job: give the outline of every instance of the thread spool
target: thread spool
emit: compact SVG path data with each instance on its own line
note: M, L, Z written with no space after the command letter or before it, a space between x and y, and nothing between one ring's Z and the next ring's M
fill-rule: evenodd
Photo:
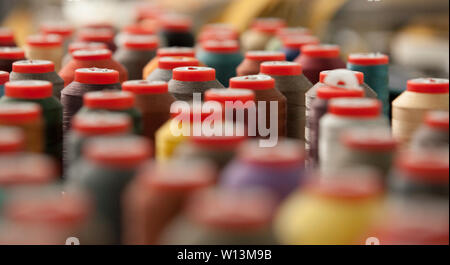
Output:
M71 25L65 23L57 22L49 22L41 25L40 28L41 33L45 35L49 35L51 34L60 36L63 41L63 47L64 53L66 53L68 48L68 46L73 37L74 29Z
M25 137L21 129L12 127L0 126L0 155L8 154L12 154L21 151L24 145L24 139Z
M4 92L4 84L9 81L9 73L4 71L0 71L0 97L3 96Z
M223 86L220 82L216 80L216 72L214 68L206 67L189 66L185 67L179 67L174 69L172 73L172 79L168 83L168 88L170 93L178 100L189 101L193 99L195 93L200 93L203 100L203 95L205 91L211 88L223 88Z
M244 51L259 50L265 50L266 46L270 40L276 33L278 29L285 27L286 23L283 19L279 18L256 18L253 22L249 30L245 31L241 36L242 47Z
M192 23L191 19L185 16L170 14L169 15L165 15L160 18L161 27L160 34L159 32L164 47L178 46L185 47L193 47L195 44L195 40L194 36L191 31Z
M24 151L33 152L39 153L43 151L45 142L44 135L44 125L42 119L42 113L41 108L37 103L16 102L12 103L0 103L0 125L9 126L20 128L24 136Z
M49 81L35 80L23 80L19 81L15 81L7 82L5 86L5 95L0 100L0 105L18 102L31 102L36 103L41 107L44 124L44 149L45 153L51 156L57 160L60 165L62 161L62 105L56 98L52 96L52 85Z
M130 38L146 38L151 36L155 34L155 30L156 29L151 26L147 26L146 24L134 23L136 24L130 24L122 28L121 32L115 36L114 41L118 46L119 48L123 46L125 41Z
M114 59L121 64L127 69L130 80L140 79L142 74L142 70L148 62L156 56L156 49L158 46L158 39L153 36L128 36L124 41L122 46L118 49L114 55Z
M347 89L340 89L327 86L322 86L317 89L317 98L313 101L311 109L310 114L307 118L306 126L305 128L307 133L305 139L306 137L306 149L308 157L307 158L307 164L309 168L315 168L319 166L320 157L319 156L319 143L320 133L319 122L322 117L328 112L328 108L329 100L335 98L341 98L362 97L365 93L360 89L355 89L351 90Z
M243 57L239 50L239 45L237 41L233 40L217 41L219 40L209 40L201 43L201 49L198 54L199 60L206 64L206 65L215 69L218 81L226 87L228 87L228 83L230 78L236 76L236 69L242 61Z
M186 202L194 192L210 186L214 183L215 175L215 170L209 163L199 160L190 160L188 161L177 160L162 164L148 164L141 170L125 192L123 199L124 206L124 244L158 244L162 232L170 223L174 219L181 213Z
M279 242L283 244L308 245L340 245L357 244L370 227L379 211L383 189L378 180L378 175L371 170L358 168L354 168L324 175L316 173L302 189L292 194L282 205L275 220L275 233Z
M170 119L170 108L175 99L168 91L168 87L166 82L160 81L132 80L134 81L130 81L124 82L122 86L122 90L134 93L136 100L136 106L142 114L142 119L143 135L152 141L154 147L156 131L165 123Z
M114 34L115 34L113 30L106 28L83 28L77 35L77 40L87 42L100 42L106 44L107 48L113 53L116 51L117 47L115 43L114 42Z
M330 72L335 74L332 74L335 75L330 81L328 78L327 83L328 83L332 85L339 86L345 86L345 81L340 76L335 73L345 74L344 73L349 70L345 69L336 69L334 70L329 70L321 71L319 75L319 82L317 83L324 83L325 78L327 77ZM373 98L377 98L377 94L376 93L369 85L364 82L364 74L363 72L355 71L351 71L356 77L358 81L359 85L364 91L364 96L366 97Z
M130 117L121 113L112 113L104 111L106 112L76 114L72 120L73 125L71 130L69 131L65 141L64 152L64 160L65 168L74 163L81 157L83 145L85 144L87 140L97 136L120 136L128 134L131 130L132 126Z
M67 53L65 54L62 60L62 67L64 67L71 59L72 61L72 53L77 50L92 50L103 49L107 49L107 45L103 43L99 42L88 42L76 41L69 44Z
M279 28L276 32L276 35L270 40L266 46L265 50L274 51L278 51L282 50L283 46L283 39L288 37L309 35L311 34L309 30L309 29L302 27L287 27L283 28Z
M181 216L175 220L165 231L161 238L161 244L175 245L182 244L218 245L275 244L276 242L270 226L274 209L274 203L270 193L259 191L234 191L219 189L208 189L194 194L187 203L186 208Z
M28 36L26 40L25 51L27 58L33 60L48 60L53 62L55 66L55 71L58 72L61 68L61 64L63 55L64 55L62 39L59 35L53 34L47 35L34 35Z
M250 51L245 53L245 58L240 65L236 69L237 76L255 75L259 73L260 69L260 63L267 61L285 61L286 59L284 52L265 51L261 50L262 51Z
M142 130L142 115L140 111L135 107L135 97L133 93L126 91L122 91L104 90L102 91L94 91L85 93L83 97L83 107L79 111L79 113L88 113L102 111L106 111L117 112L127 114L131 118L133 125L133 134L141 134Z
M0 47L0 71L11 72L12 70L12 65L14 61L23 60L25 59L25 53L23 49L18 47Z
M278 136L286 136L286 99L281 92L275 89L275 83L274 79L267 75L250 75L248 76L235 77L230 79L230 88L235 89L251 89L255 94L255 103L259 106L260 104L265 105L266 112L265 114L265 124L261 125L264 128L268 128L274 124L271 117L271 113L277 113L276 120L277 119ZM266 137L269 135L262 135L260 131L255 129L260 127L259 123L264 122L264 120L259 118L262 114L258 113L258 117L249 117L249 123L251 122L253 126L248 126L250 131L254 125L255 131L253 135L249 132L249 136L261 136ZM272 110L271 101L276 102L277 112Z
M64 81L55 71L55 66L52 61L44 60L21 60L13 63L12 67L12 71L10 75L10 81L25 80L43 80L51 82L53 86L53 96L60 100L61 89L62 90L64 86Z
M69 168L69 175L66 183L68 187L77 187L86 190L91 197L98 216L111 226L112 243L117 244L121 242L122 214L121 197L126 187L134 177L138 169L151 155L151 149L148 141L142 137L134 136L124 136L120 137L103 137L93 138L87 141L83 148L83 158Z
M70 129L72 117L83 107L83 96L88 92L106 90L120 90L119 78L119 74L116 70L96 68L80 68L75 70L74 80L62 90L61 102L63 106L63 128L65 133Z
M216 41L220 41L233 40L238 41L239 39L239 32L236 31L231 24L217 23L213 23L211 24L205 24L200 31L197 36L197 42L202 43L202 42L211 40Z
M297 58L298 58L301 53L301 50L303 46L308 45L318 45L320 44L320 40L316 37L315 36L303 35L297 36L299 35L295 35L293 36L286 36L281 39L282 41L282 45L281 50L285 53L287 61L293 61Z
M165 57L159 57L158 62L158 67L151 72L147 77L146 80L151 81L160 81L169 82L172 78L172 73L174 69L178 67L195 66L199 66L199 61L192 57L177 57L167 56Z
M120 84L128 79L128 74L126 70L123 65L112 59L111 55L111 51L104 49L99 50L77 50L72 53L73 59L68 63L64 67L59 73L59 74L64 81L65 86L69 85L74 79L75 75L75 70L81 68L90 68L94 67L99 68L113 69L119 72L119 78Z
M175 150L174 157L176 159L188 160L195 159L204 159L212 162L218 170L222 170L234 156L237 148L246 138L245 132L244 128L230 122L222 122L220 130L215 129L215 134L209 136L203 135L192 135L188 137L188 141L184 142ZM217 122L213 126L219 126Z
M237 190L244 189L260 188L269 190L275 197L277 202L281 202L285 198L298 187L305 176L304 167L304 150L300 141L288 139L280 139L275 147L260 147L257 140L248 141L239 148L236 159L226 167L220 177L220 186L227 189L233 189Z
M11 29L4 27L0 27L0 47L15 47L16 45L13 31Z
M328 104L328 112L320 119L319 124L320 131L319 140L319 156L320 170L324 172L333 172L332 162L339 153L341 146L339 142L339 136L344 129L359 127L373 128L380 126L388 126L388 120L383 116L381 116L381 102L375 99L363 98L339 98L335 99L331 99Z
M278 61L269 61L261 64L260 70L261 74L265 74L271 76L275 81L275 89L281 92L287 98L287 112L286 137L295 138L303 141L305 140L304 129L306 124L305 113L305 94L312 86L311 82L302 74L302 68L300 64L294 62Z
M425 116L425 121L421 126L414 134L411 143L411 148L417 150L421 149L436 148L444 148L449 146L449 113L444 111L429 111Z
M241 126L245 129L247 129L249 124L249 117L252 115L256 115L255 95L253 91L248 89L217 89L213 88L206 91L205 94L205 101L214 101L220 103L222 108L224 117L222 118L226 121L232 122L236 124L237 126Z
M412 79L407 81L407 89L398 97L392 102L392 131L395 138L399 141L402 146L408 146L411 138L414 133L421 124L427 111L438 110L449 111L449 83L448 79L424 78L420 78L416 79Z
M396 149L396 142L393 138L388 127L381 127L377 128L354 128L343 131L340 136L340 141L343 148L339 151L339 155L331 162L335 165L331 167L338 169L349 168L357 166L367 166L379 171L379 172L385 181L388 173L391 168Z
M157 55L151 60L147 64L143 69L143 74L142 78L145 79L158 67L158 62L160 57L164 57L168 56L173 57L190 57L195 58L195 51L193 48L189 47L164 47L157 49Z
M377 94L378 99L383 103L383 112L387 117L389 114L389 110L390 106L389 99L389 69L388 71L389 58L388 56L380 53L356 53L354 54L350 54L347 59L347 69L363 72L365 81Z
M341 68L345 68L345 63L340 57L340 49L338 45L324 44L318 44L316 45L306 45L301 47L301 54L294 60L302 65L304 74L311 82L315 84L319 81L319 76L321 71L327 70L331 70Z

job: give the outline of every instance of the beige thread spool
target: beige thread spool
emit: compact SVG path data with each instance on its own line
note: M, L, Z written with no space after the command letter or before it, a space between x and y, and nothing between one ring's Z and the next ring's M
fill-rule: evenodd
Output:
M36 35L28 36L27 41L25 48L26 58L34 60L47 60L52 61L55 65L55 72L58 72L60 69L64 51L63 50L63 42L62 38L58 35L52 34L46 35Z
M398 97L392 102L392 132L395 139L398 140L402 147L405 147L409 142L413 134L422 123L425 115L427 111L438 110L449 110L449 83L448 79L427 78L418 78L414 79L408 80L407 85L407 89Z

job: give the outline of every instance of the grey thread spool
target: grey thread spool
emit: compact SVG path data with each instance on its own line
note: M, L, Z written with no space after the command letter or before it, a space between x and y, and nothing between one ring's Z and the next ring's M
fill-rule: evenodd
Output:
M169 92L178 100L189 101L193 99L193 93L201 93L202 99L205 91L211 88L225 88L220 82L215 79L215 69L208 67L178 67L173 70L173 75L171 80L169 81L168 86Z
M306 124L305 109L305 95L308 89L312 88L312 84L302 73L302 69L300 64L294 62L280 61L271 61L267 62L263 62L260 67L261 74L265 74L271 76L275 81L275 88L281 92L286 97L287 101L287 137L303 140L305 139L304 130Z
M158 67L149 74L146 79L148 81L161 81L168 82L172 79L172 75L173 69L179 67L194 66L198 66L199 62L196 58L188 57L182 57L169 56L165 57L158 57Z
M390 169L391 168L396 148L396 142L392 136L388 126L387 126L373 128L351 128L342 132L339 138L341 143L338 156L336 156L334 160L330 161L330 166L337 169L352 168L358 166L368 166L378 170L385 180Z
M411 148L415 150L431 148L449 148L449 112L445 111L430 111L425 116L425 121L422 125L413 135L411 143Z
M116 51L114 55L114 59L123 65L127 69L129 77L129 80L134 80L142 78L142 71L146 64L156 56L156 49L158 46L158 41L157 37L153 36L127 36L124 41L123 45Z
M51 82L53 85L53 96L55 96L59 101L61 97L61 92L64 87L64 81L55 71L55 67L53 61L43 60L22 60L12 63L12 71L10 74L10 81L25 80L43 80Z
M381 116L381 102L376 99L360 98L340 98L336 99L330 99L328 107L328 113L323 116L319 122L320 133L319 138L319 146L320 170L323 172L333 172L333 160L339 155L340 145L339 138L342 131L349 128L360 127L372 128L380 126L388 126L388 121L386 117Z
M352 71L344 69L340 69L338 70L330 70L327 75L324 79L324 83L318 82L306 92L305 97L305 104L306 108L305 111L305 115L306 121L311 120L310 115L311 117L312 104L317 95L317 88L327 85L340 88L355 89L359 88L358 84L358 80L356 76ZM305 130L305 149L307 153L309 153L311 137L311 134L308 123L306 123Z
M116 70L96 68L80 68L75 71L75 76L74 81L64 88L61 93L61 102L63 106L63 127L65 133L71 128L71 119L83 105L83 95L88 92L94 91L98 91L106 89L120 90L119 75Z

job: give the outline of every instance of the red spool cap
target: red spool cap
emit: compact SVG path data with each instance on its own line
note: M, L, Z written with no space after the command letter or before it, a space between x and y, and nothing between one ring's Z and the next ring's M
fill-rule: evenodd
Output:
M379 180L380 176L374 171L361 168L356 168L352 169L348 169L333 173L333 175L317 175L311 178L309 182L305 184L305 190L311 193L322 197L329 198L334 200L338 199L349 200L359 200L376 197L380 196L383 192L383 188Z
M190 66L186 66L188 67L180 67L173 69L172 77L174 80L190 82L202 82L211 81L215 80L215 70L214 68L206 67Z
M286 21L280 18L257 18L259 19L255 19L251 27L254 30L259 31L270 34L274 34L278 31L277 30L286 26Z
M0 127L0 154L16 152L20 151L23 148L24 144L24 135L21 129L13 127L2 127L4 126Z
M295 62L281 61L266 61L268 62L263 62L260 66L260 72L261 74L272 75L301 75L302 73L302 68L300 64Z
M124 91L128 91L137 94L160 94L167 93L168 91L168 86L167 82L161 81L136 80L130 80L132 81L127 81L123 83L122 84L122 90Z
M0 27L0 43L13 43L14 41L14 36L13 31L8 28Z
M386 55L379 53L353 53L348 56L348 63L359 65L373 65L388 64L389 62L389 57Z
M255 97L254 93L252 90L246 89L210 89L205 92L205 101L216 101L222 104L225 104L225 102L229 101L233 102L240 101L243 103L245 103L249 101L254 101Z
M323 99L328 100L334 98L360 98L364 96L364 92L362 89L358 90L354 90L338 88L330 87L326 86L322 86L317 89L317 97Z
M175 68L182 67L186 67L190 66L194 67L199 65L199 63L198 59L191 57L159 57L158 62L158 68L164 69L167 70L172 70Z
M293 35L295 36L287 36L282 39L283 45L285 47L290 49L299 50L305 45L319 44L320 40L316 37L307 35L303 36Z
M408 177L414 180L417 180L429 183L448 183L449 179L449 159L448 152L438 152L426 150L416 151L410 151L408 152L403 152L397 156L396 165L397 169L406 173L407 173Z
M425 122L429 127L444 131L449 131L449 112L447 111L430 111L432 112L428 112L425 116Z
M158 39L156 36L144 35L142 36L128 36L125 38L124 45L125 47L130 49L145 50L153 50L157 48L158 46Z
M90 160L105 165L113 167L135 167L149 159L151 155L151 149L149 141L143 137L135 136L125 136L123 137L105 137L88 140L87 144L84 145L83 152L84 156Z
M54 161L45 155L32 153L23 153L13 156L0 156L0 187L12 187L16 185L27 185L46 184L50 183L56 179L56 173Z
M209 40L202 42L202 48L207 51L221 53L233 53L239 51L239 45L237 41L235 40Z
M161 57L170 56L189 57L195 57L195 51L193 48L187 47L165 47L163 48L159 48L157 51L157 56Z
M186 32L190 30L192 25L192 22L190 18L184 16L178 15L173 15L169 14L171 15L163 15L160 20L161 26L164 30L170 31L181 32Z
M371 118L379 116L381 112L381 103L378 99L364 98L338 98L329 100L328 108L328 112L335 115L348 117L363 118Z
M316 44L314 45L306 45L301 47L301 53L302 55L306 55L311 57L332 58L339 57L340 51L340 49L338 45L325 44Z
M229 83L230 87L230 88L237 89L242 89L240 88L255 90L260 90L273 89L275 85L275 83L274 79L267 75L249 75L247 76L243 76L235 77L231 78Z
M245 58L250 60L261 61L284 61L286 60L286 56L283 52L271 51L249 51L245 53Z
M9 73L5 71L0 71L0 85L2 85L8 81L9 81Z
M252 140L248 141L242 145L239 149L238 154L238 158L242 161L253 164L262 165L273 167L282 167L295 166L303 164L305 155L304 150L301 145L299 141L285 138L280 140L275 146L271 147L260 147L258 140Z
M96 109L118 110L122 110L132 108L135 102L135 98L133 93L125 91L114 91L105 90L103 91L98 91L90 92L86 93L83 97L83 102L86 107Z
M352 71L355 75L358 80L359 85L364 83L364 73L359 71ZM331 70L323 70L325 71L321 71L319 77L319 81L320 83L324 83L324 80L330 71L333 71ZM334 70L339 70L337 69L336 69ZM346 69L344 70L349 70L347 69Z
M411 79L407 81L407 91L415 92L420 93L428 93L432 94L449 93L449 80L447 79L433 78L419 78L415 79Z
M52 83L47 81L39 80L21 80L17 81L12 81L5 83L5 95L12 98L29 99L38 99L47 98L52 96Z
M72 126L74 130L83 134L90 135L122 134L129 132L131 127L131 121L130 117L125 114L119 113L87 113L75 115L72 121Z
M55 70L54 64L52 61L44 60L20 60L22 61L17 61L12 64L12 71L18 73L45 73L54 72Z
M390 130L386 128L353 128L355 129L350 129L343 132L340 138L341 143L348 147L352 149L364 150L376 152L392 151L396 149L397 143L390 132Z
M72 53L77 50L91 50L89 49L95 50L102 49L106 49L108 48L106 44L101 42L88 42L78 41L76 42L70 43L68 47L69 52Z
M46 35L32 35L27 37L26 41L29 46L38 47L52 47L61 46L62 44L62 39L59 35L53 34L50 34Z
M186 210L188 217L193 221L217 229L247 231L261 229L261 227L268 226L272 220L275 202L271 194L264 192L244 190L236 191L221 189L210 189L197 192L188 202Z
M156 164L149 164L144 167L139 176L139 178L143 179L149 188L167 192L187 192L207 187L213 185L215 180L215 170L207 163L196 160L184 161L186 160L179 160L175 161L172 161L168 163Z
M74 31L74 28L71 26L67 24L55 23L47 23L42 25L41 25L40 29L42 33L47 34L54 34L59 35L63 37L68 37L72 35Z
M101 28L103 29L94 29L90 28L88 29L84 29L80 31L78 36L80 40L84 41L93 42L112 42L114 38L114 31L113 31L109 29Z
M0 121L6 122L9 124L20 124L26 122L35 121L41 118L41 107L37 103L25 102L16 102L10 103L0 104Z
M123 29L123 31L129 34L138 35L152 35L156 32L152 29L139 24L130 24L132 25L125 26Z
M80 68L75 70L75 72L74 81L85 84L112 84L119 83L119 75L118 71L110 69L97 68L93 67L94 68Z
M106 49L87 50L81 49L82 50L77 50L72 53L73 58L79 60L104 60L111 59L112 54L110 50Z
M0 59L12 60L16 60L25 59L25 53L23 49L18 47L0 47Z

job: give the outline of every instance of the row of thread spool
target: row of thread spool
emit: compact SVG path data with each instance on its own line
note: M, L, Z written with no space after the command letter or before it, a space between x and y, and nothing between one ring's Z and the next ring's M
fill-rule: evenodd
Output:
M33 222L48 205L55 202L54 212L71 205L69 228L53 231L46 227L42 242L53 242L75 232L86 243L179 243L198 244L230 243L359 243L376 207L375 202L384 186L393 187L405 198L412 199L411 190L419 186L420 193L428 195L435 206L448 200L448 166L441 157L418 147L430 142L449 143L441 132L448 129L448 113L431 113L413 142L420 155L416 151L401 155L394 155L395 143L390 134L378 100L359 98L378 96L385 110L387 87L387 56L378 54L349 56L347 68L364 74L340 70L326 73L321 71L345 67L336 45L321 45L303 29L285 29L280 19L260 19L243 35L240 43L244 50L262 49L281 41L282 51L249 51L241 56L236 33L223 25L209 25L199 36L199 49L197 53L191 48L169 47L156 50L156 38L140 27L128 27L114 39L119 43L117 52L111 29L95 27L79 33L81 40L103 43L73 43L60 72L58 65L62 55L52 49L63 43L56 36L31 37L27 44L27 57L33 61L13 62L25 58L25 53L19 48L1 48L0 53L1 64L14 80L34 79L50 81L9 82L0 104L0 121L4 124L23 127L23 140L18 133L5 130L6 146L7 152L18 150L24 141L28 151L43 150L61 160L62 128L66 129L67 157L68 166L64 200L60 201L59 187L45 187L45 192L14 194L5 207L5 216L14 230ZM329 139L324 132L316 139L325 150L322 155L331 156L329 148L342 155L339 160L325 160L327 169L307 185L302 182L310 173L304 170L305 154L299 141L281 138L275 147L266 149L259 147L256 141L246 141L244 137L174 137L169 130L170 106L175 101L192 99L192 92L201 92L205 101L278 101L278 135L303 140L303 130L314 110L315 97L325 100L327 110L315 125L321 131L350 129L341 137ZM448 80L432 79L410 80L407 92L393 104L393 134L397 130L411 135L422 121L426 111L440 109L448 110ZM50 183L59 174L52 171L53 164L41 156L21 154L5 158L2 164L13 169L5 172L11 174L21 172L30 183ZM172 25L166 20L161 33L167 46L192 46L189 24L185 19ZM82 191L72 192L69 188L81 187L92 197L100 219L92 219L89 204ZM152 148L144 138L133 136L130 132L155 140L155 157L168 163L148 163ZM17 212L14 203L29 203L36 200L40 202L31 212ZM377 173L357 168L357 165L369 165L382 171L382 184L375 181ZM377 119L373 135L361 127L371 116ZM429 237L427 228L417 221L416 226L424 231L424 237L415 240L428 243L437 238ZM352 209L349 213L335 205L336 200L357 197L343 205ZM349 89L358 99L333 99ZM128 76L138 78L143 74L154 81L131 81L124 83ZM265 193L251 190L260 187L266 188L274 194L273 199ZM272 230L273 209L282 209ZM339 214L328 224L329 206ZM319 224L330 229L316 232L309 226ZM430 222L440 222L444 219L432 212ZM21 165L39 165L39 169L31 172ZM16 237L1 239L6 242L21 241L20 234ZM88 145L83 144L95 135L117 136L92 139ZM359 111L367 114L358 121L352 119ZM411 119L415 129L403 130L394 128L405 128ZM41 234L32 230L30 239L38 239ZM382 226L381 238L389 230L392 226ZM426 171L426 166L432 160L434 172ZM386 175L397 181L407 185L391 184ZM431 177L441 180L437 184L426 182ZM58 57L44 57L42 49ZM303 193L297 194L295 187L301 184ZM315 204L318 210L311 212L307 209ZM394 156L399 160L391 171ZM85 231L99 231L86 237ZM401 126L394 123L408 118ZM392 240L412 242L400 237ZM201 113L201 119L205 118L211 113ZM213 160L212 164L201 160L205 158ZM137 173L138 167L145 164L145 168ZM121 88L125 91L102 91ZM416 181L417 174L425 184ZM214 186L222 188L203 191ZM402 133L400 140L409 138ZM358 224L351 227L348 220ZM416 168L410 164L419 161ZM446 98L447 104L439 105ZM411 115L403 115L404 109ZM216 173L214 168L224 169Z

